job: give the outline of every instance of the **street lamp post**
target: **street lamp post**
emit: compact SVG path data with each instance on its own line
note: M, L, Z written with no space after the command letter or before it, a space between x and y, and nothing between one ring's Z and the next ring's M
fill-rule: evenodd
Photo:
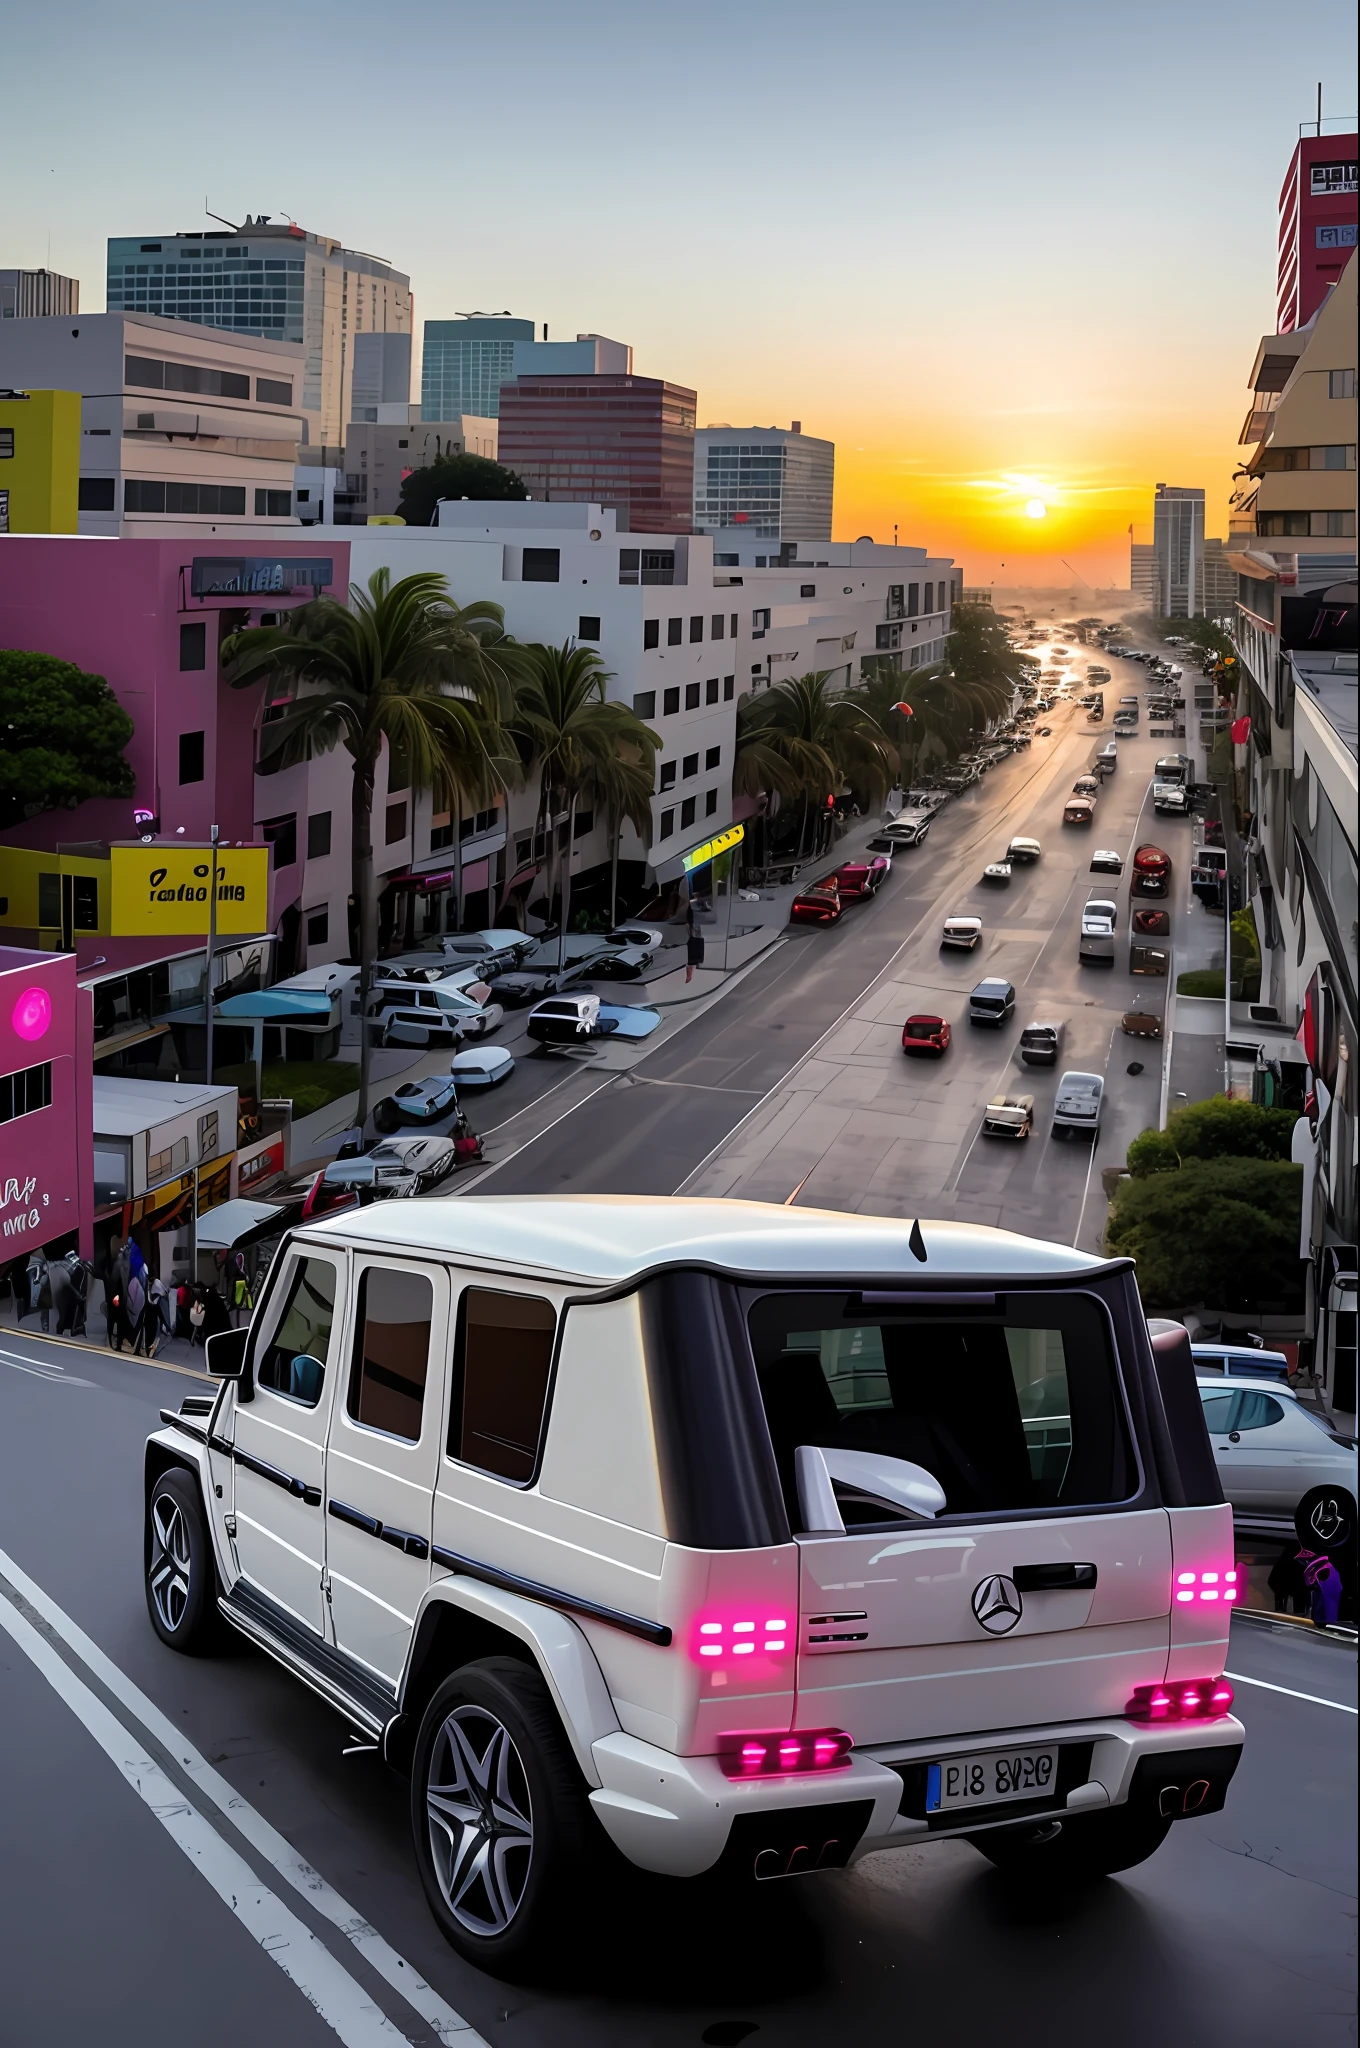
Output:
M205 1078L207 1086L212 1086L214 1058L213 973L217 919L218 850L221 830L217 824L211 826L209 913L205 981ZM199 1165L196 1157L193 1168L190 1202L189 1261L191 1284L197 1281L197 1216L199 1192Z

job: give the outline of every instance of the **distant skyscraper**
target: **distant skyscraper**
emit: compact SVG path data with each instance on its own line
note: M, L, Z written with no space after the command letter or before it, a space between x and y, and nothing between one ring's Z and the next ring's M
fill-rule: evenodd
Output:
M594 334L581 334L573 341L557 341L537 340L535 322L506 315L474 315L449 321L427 321L424 326L421 411L424 420L450 420L464 413L485 418L498 418L501 385L522 375L561 375L632 374L632 347Z
M1203 489L1171 487L1157 483L1154 507L1154 547L1156 555L1158 611L1162 617L1194 617L1203 612L1203 568L1205 493Z
M831 538L834 477L834 443L803 434L798 420L789 429L708 427L695 434L694 530L719 536L726 530L778 542L827 542Z
M1132 597L1151 612L1159 612L1157 553L1155 545L1131 543L1130 582Z
M79 312L79 281L47 270L0 269L0 318L68 316Z
M594 503L617 509L619 528L654 534L691 531L692 521L696 392L663 380L619 375L521 376L501 387L499 460L521 477L535 499Z
M293 224L248 219L240 229L108 241L108 310L145 313L305 346L301 402L306 434L302 460L319 460L322 446L339 449L352 414L353 340L362 333L411 334L410 280L384 260L346 249L335 238L309 233Z
M1292 156L1279 200L1279 262L1277 292L1277 332L1286 333L1307 326L1357 245L1357 133L1302 136Z

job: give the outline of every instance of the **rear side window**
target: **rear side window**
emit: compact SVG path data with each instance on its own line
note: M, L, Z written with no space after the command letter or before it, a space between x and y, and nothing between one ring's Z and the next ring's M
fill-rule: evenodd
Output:
M426 1389L433 1309L433 1287L427 1275L402 1269L370 1266L361 1273L354 1354L347 1404L349 1417L363 1426L413 1442L420 1438Z
M336 1269L328 1259L305 1258L296 1260L286 1286L283 1310L272 1337L259 1359L256 1384L310 1408L318 1405L323 1389L335 1308Z
M1238 1407L1232 1423L1233 1428L1244 1432L1273 1426L1283 1420L1284 1412L1282 1404L1273 1397L1257 1391L1242 1391L1237 1395Z
M1226 1435L1231 1427L1231 1413L1236 1396L1231 1393L1215 1394L1203 1401L1206 1426L1212 1434Z
M753 1306L750 1323L760 1388L791 1523L801 1527L793 1455L802 1444L875 1453L912 1462L927 1469L945 1489L947 1514L978 1514L1104 1504L1127 1500L1138 1484L1107 1320L1094 1300L1073 1295L998 1296L994 1311L867 1310L858 1295L767 1295ZM852 1495L841 1500L846 1527L883 1521L883 1504L857 1503Z
M547 1399L557 1318L555 1306L544 1298L473 1288L465 1290L460 1307L450 1412L448 1456L509 1481L527 1482L533 1475Z

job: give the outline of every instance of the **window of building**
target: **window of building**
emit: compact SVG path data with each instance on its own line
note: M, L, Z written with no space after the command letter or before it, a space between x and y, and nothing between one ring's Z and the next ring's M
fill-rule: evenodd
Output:
M291 381L262 378L257 378L255 386L256 401L264 404L291 406L293 389Z
M297 860L297 826L296 813L263 822L260 828L262 838L273 848L272 866L275 871L290 866Z
M598 642L602 637L600 616L580 615L578 622L578 639L584 641Z
M201 782L205 779L205 733L201 731L180 733L178 742L179 764L179 782L181 786Z
M685 686L685 706L687 710L697 708L701 700L701 685L696 681Z
M705 756L705 770L711 770L716 768L720 765L721 757L721 745L707 748Z
M460 1302L450 1398L449 1458L521 1484L532 1479L546 1410L557 1321L555 1305L543 1298L469 1287Z
M738 613L732 613L729 620L730 636L734 640L738 637L739 617Z
M659 644L660 621L656 619L649 619L643 621L643 646L645 650L657 648Z
M408 808L406 799L387 804L385 819L385 844L391 845L399 842L406 837L407 830Z
M673 835L675 827L675 813L673 809L666 809L661 814L659 828L659 838L663 840Z
M682 644L683 638L683 620L679 618L672 618L667 621L667 646L678 646Z
M714 567L739 567L739 555L734 553L714 553Z
M714 816L718 809L719 795L718 789L712 789L706 793L705 802L705 816Z
M207 665L207 630L206 621L181 624L179 630L179 668L181 672L204 671Z
M332 845L332 813L328 811L312 814L308 817L307 836L307 856L309 860L323 858L330 854Z
M126 479L124 486L124 511L131 513L168 513L178 515L244 516L246 508L246 491L244 486L174 483L141 479Z
M635 692L632 701L632 707L635 715L644 720L649 720L656 716L656 691Z
M762 632L768 629L770 624L770 608L757 608L753 610L752 619L753 631Z
M696 751L695 753L684 755L682 765L682 775L684 779L689 779L698 774L699 756Z
M619 581L621 585L637 585L639 581L640 552L636 549L621 549L619 556Z
M161 389L205 395L250 399L250 378L246 375L199 365L189 365L129 355L125 357L125 381L130 387L142 389Z
M714 640L720 640L724 638L725 622L725 614L716 614L711 616L710 627L710 637Z
M800 587L800 597L805 599L816 597L816 588L815 584L802 584Z
M723 701L728 702L733 701L735 692L735 677L730 675L723 678Z
M292 517L292 490L281 490L257 488L254 494L255 516L282 517Z
M306 938L309 946L320 946L328 943L329 921L327 908L307 912L306 923Z
M693 797L689 797L682 800L680 824L683 831L694 823L697 810L697 800Z
M13 459L15 452L15 438L13 428L0 427L0 459Z
M572 834L575 839L580 839L588 835L593 829L595 820L593 809L581 808L576 813L572 828Z
M671 586L674 582L674 551L643 551L641 558L641 583L645 586Z
M1356 397L1356 372L1353 368L1329 371L1329 398L1352 400Z
M919 613L920 586L914 582L907 586L907 617L917 617Z
M704 687L705 697L705 702L710 705L716 704L719 700L719 681L716 677L707 680Z
M370 1266L361 1272L355 1346L346 1411L359 1425L414 1442L420 1437L427 1380L433 1308L433 1289L428 1276L407 1270Z
M901 647L901 624L886 624L875 627L875 645L878 650L889 650Z
M888 592L887 610L889 618L903 616L904 610L904 585L889 585Z
M689 639L691 643L702 642L704 636L703 631L704 623L702 615L691 617L689 623Z
M60 927L62 922L61 905L61 874L57 872L40 873L38 880L38 925L43 929Z
M676 764L673 760L660 765L659 789L663 791L671 789L674 785L676 780Z
M524 581L546 582L555 583L559 581L560 549L526 548L523 551L521 576Z
M0 1077L0 1123L7 1122L50 1106L52 1098L50 1061Z
M313 1409L322 1396L334 1319L337 1272L329 1259L303 1258L296 1260L283 1299L282 1312L272 1336L260 1354L256 1372L257 1385Z
M116 479L111 476L80 476L78 484L78 511L99 511L114 510L116 505Z
M663 715L673 715L679 712L680 706L680 691L678 686L666 688L663 694Z

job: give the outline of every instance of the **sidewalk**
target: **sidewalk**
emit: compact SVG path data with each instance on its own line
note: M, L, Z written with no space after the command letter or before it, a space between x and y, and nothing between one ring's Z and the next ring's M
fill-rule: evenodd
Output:
M7 1316L0 1324L0 1342L5 1331L12 1327L20 1334L82 1349L108 1349L107 1328L102 1303L102 1285L96 1278L92 1288L84 1336L59 1335L42 1330L38 1311L28 1313L13 1325ZM162 1338L156 1347L154 1356L149 1362L139 1353L133 1362L175 1367L179 1371L206 1376L203 1346L175 1338ZM125 1342L122 1353L124 1359L132 1359L131 1347Z

